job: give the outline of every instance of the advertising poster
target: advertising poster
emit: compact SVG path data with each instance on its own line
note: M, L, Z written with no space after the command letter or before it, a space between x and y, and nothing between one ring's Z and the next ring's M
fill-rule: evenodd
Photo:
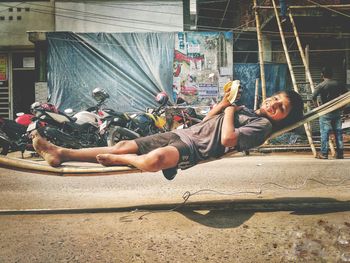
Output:
M233 32L179 32L175 40L175 47L173 71L173 75L174 79L173 84L174 98L180 97L192 105L207 106L217 102L222 94L222 89L224 84L222 80L232 80L232 73L233 61L232 57L233 47Z
M7 64L8 66L7 56L3 54L0 54L0 81L7 81L8 76L7 75Z

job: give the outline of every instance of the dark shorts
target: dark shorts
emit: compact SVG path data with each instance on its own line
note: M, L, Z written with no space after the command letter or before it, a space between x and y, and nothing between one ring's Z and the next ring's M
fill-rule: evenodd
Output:
M179 159L178 163L176 167L163 170L163 174L168 180L172 180L175 176L177 172L177 169L186 169L195 165L196 164L193 159L190 153L189 147L183 142L177 134L170 132L161 133L135 139L135 141L138 147L138 154L143 155L141 154L146 154L156 149L167 146L173 146L178 150L179 154Z

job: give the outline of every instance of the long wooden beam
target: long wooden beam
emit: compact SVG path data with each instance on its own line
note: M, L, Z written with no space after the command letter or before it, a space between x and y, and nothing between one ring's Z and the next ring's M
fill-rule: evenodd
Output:
M346 9L350 9L350 4L332 5L323 5L319 4L321 5L315 5L297 6L288 6L289 9L312 9L325 8L329 8ZM273 9L273 7L271 6L257 6L254 8L261 9ZM278 9L280 8L278 7L277 7Z

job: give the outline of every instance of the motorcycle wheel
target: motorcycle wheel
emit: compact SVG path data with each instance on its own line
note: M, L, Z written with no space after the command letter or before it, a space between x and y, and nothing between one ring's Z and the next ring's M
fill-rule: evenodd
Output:
M7 155L9 153L11 142L8 140L10 140L1 130L0 133L0 154L3 155Z
M131 140L140 137L138 134L128 129L118 126L114 127L111 127L108 132L107 140L107 144L108 146L112 146L119 142L119 141L126 140Z
M0 155L7 155L9 151L10 147L10 143L5 139L7 138L2 137L0 133Z

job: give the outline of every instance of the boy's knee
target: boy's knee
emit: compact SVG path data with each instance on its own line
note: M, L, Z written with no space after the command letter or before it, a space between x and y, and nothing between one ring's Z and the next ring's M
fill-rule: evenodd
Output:
M145 164L148 172L156 172L162 169L163 168L164 158L165 158L164 155L158 152L151 152L145 156Z
M121 151L130 149L134 148L134 146L135 142L131 140L130 141L128 140L124 140L120 141L114 145L112 146L113 152L119 153Z

